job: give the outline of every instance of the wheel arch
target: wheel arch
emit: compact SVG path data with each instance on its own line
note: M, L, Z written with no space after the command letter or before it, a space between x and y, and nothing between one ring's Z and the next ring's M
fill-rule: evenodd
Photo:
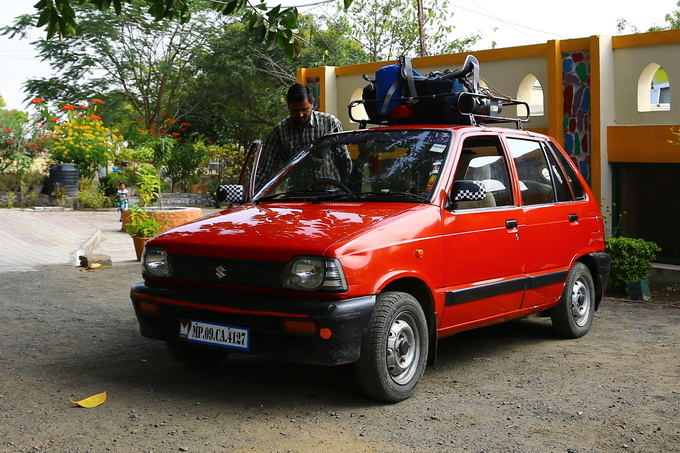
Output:
M587 254L589 255L584 255L577 259L576 262L580 262L586 266L590 272L595 286L595 310L597 310L602 299L606 288L606 275L603 277L601 270L601 266L600 259L598 254Z
M429 287L423 280L413 277L403 277L391 282L383 288L381 292L388 291L398 291L410 294L415 298L421 306L426 317L428 329L429 342L428 365L434 365L436 360L436 355L438 340L437 330L438 322L438 315L435 309L435 303L433 294Z

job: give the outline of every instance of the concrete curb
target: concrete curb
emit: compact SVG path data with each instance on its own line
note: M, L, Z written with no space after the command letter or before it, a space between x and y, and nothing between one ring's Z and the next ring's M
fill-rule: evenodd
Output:
M94 234L87 240L83 243L79 249L74 252L73 261L74 266L80 266L80 256L86 255L93 251L96 247L102 240L102 234L101 230L97 228Z

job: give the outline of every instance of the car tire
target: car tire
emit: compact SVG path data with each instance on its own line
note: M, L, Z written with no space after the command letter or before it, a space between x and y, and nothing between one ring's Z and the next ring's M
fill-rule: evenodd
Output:
M364 392L370 397L387 402L399 402L412 396L425 371L429 339L426 319L422 307L412 295L401 292L386 292L378 295L375 308L362 342L360 358L357 363L357 374L359 383Z
M186 365L199 366L212 366L217 365L227 357L228 352L221 349L214 349L201 347L185 341L168 341L167 344L169 351L176 361Z
M588 268L582 263L576 262L570 272L562 295L556 307L551 310L551 318L553 327L558 334L566 338L579 338L589 332L592 323L595 306L595 289L592 276Z

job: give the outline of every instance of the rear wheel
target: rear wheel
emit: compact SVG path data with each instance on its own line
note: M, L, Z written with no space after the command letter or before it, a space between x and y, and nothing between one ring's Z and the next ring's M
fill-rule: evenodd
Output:
M415 298L409 294L400 292L386 292L378 296L375 309L363 340L360 357L357 363L357 374L360 385L366 394L374 398L389 402L397 402L407 399L413 394L425 371L428 348L428 331L424 312Z
M551 318L554 328L558 334L567 338L579 338L588 332L592 323L595 305L595 290L592 276L588 268L582 263L576 262L571 270L563 293L557 306L551 310Z
M213 349L200 347L187 341L175 341L167 341L168 349L175 360L186 365L203 366L207 366L216 365L223 361L227 356L228 352L222 349Z

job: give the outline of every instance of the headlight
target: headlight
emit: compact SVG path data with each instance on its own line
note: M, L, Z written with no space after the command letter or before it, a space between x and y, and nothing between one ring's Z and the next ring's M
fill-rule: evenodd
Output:
M303 256L293 258L293 259L288 265L284 274L283 287L290 289L312 291L329 291L338 292L347 290L347 286L343 270L339 260L331 258Z
M167 252L163 247L145 247L142 259L143 266L143 270L146 275L157 277L170 277L170 271Z

